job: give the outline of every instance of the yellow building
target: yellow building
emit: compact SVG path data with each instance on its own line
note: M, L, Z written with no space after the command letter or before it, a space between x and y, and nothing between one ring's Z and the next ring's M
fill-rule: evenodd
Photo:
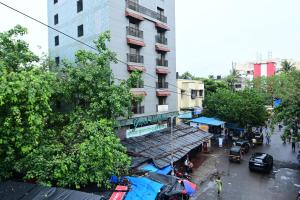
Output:
M178 97L178 111L190 111L194 112L191 114L195 115L199 115L202 110L202 103L204 99L204 84L202 81L192 80L181 79L177 79Z

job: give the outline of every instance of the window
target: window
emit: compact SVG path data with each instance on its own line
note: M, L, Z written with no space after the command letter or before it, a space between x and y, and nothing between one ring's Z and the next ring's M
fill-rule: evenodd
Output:
M158 81L159 83L163 83L166 82L166 75L158 75Z
M203 90L199 90L199 96L202 97L203 97Z
M54 25L55 25L59 23L58 14L54 15Z
M197 96L197 91L195 90L191 90L191 99L195 99Z
M58 0L54 0L54 4L58 3Z
M130 48L130 54L137 55L139 55L139 49L131 47Z
M59 44L59 36L55 36L55 46L58 46Z
M55 57L55 62L57 66L60 64L60 57Z
M158 97L159 105L167 105L166 102L167 97Z
M82 11L83 9L83 0L78 0L77 3L77 13Z
M79 25L81 26L78 26L78 37L80 37L84 35L84 30L83 25Z
M132 21L129 22L129 27L135 29L139 29L139 24Z

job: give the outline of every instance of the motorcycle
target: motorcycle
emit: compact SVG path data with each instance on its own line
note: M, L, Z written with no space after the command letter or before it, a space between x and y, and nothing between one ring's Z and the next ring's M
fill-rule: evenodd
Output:
M300 200L300 192L299 190L296 200Z

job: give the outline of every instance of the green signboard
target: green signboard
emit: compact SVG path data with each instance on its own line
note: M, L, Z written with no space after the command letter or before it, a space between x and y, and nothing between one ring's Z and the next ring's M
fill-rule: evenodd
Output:
M178 112L170 112L170 113L154 115L143 117L127 119L128 120L119 120L119 126L123 126L134 125L135 128L139 128L138 127L154 123L158 123L159 122L168 120L170 117L174 117L178 115Z
M162 130L167 128L168 127L167 124L160 124L162 125L157 124L156 125L152 125L138 128L132 129L127 130L126 133L126 138L136 137L148 134L154 132Z

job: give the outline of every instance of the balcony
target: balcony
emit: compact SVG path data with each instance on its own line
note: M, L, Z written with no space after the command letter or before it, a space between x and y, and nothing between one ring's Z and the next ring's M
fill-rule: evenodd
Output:
M140 55L136 54L127 54L127 62L135 63L139 63L143 64L144 62L144 57Z
M145 111L144 106L135 106L133 107L132 108L132 112L135 114L144 114Z
M140 5L139 4L129 0L127 0L127 8L140 13L147 16L155 19L164 23L167 23L167 17L160 14L159 13L147 8Z
M143 31L140 30L136 28L126 26L128 27L126 27L127 31L127 35L133 36L138 38L143 39Z
M156 35L156 43L165 44L163 45L168 45L168 41L166 37L161 37L160 35Z
M168 112L169 111L168 106L169 105L157 105L157 112Z
M168 82L156 82L156 88L159 89L168 89Z
M131 83L129 86L132 88L144 88L144 81L140 80L142 81L138 81L137 83Z
M156 65L159 66L168 67L168 61L163 59L156 59Z

